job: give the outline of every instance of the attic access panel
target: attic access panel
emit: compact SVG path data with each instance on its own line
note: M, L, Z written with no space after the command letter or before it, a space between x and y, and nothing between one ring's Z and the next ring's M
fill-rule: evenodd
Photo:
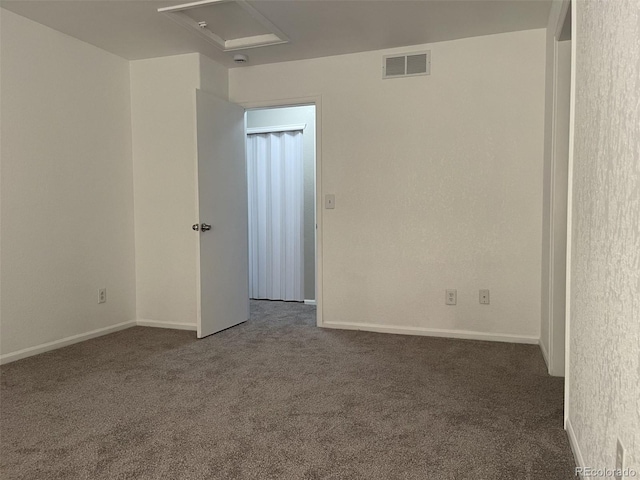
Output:
M158 12L165 14L183 26L194 31L208 41L224 51L230 51L287 43L289 38L245 0L205 0L168 7L159 8Z

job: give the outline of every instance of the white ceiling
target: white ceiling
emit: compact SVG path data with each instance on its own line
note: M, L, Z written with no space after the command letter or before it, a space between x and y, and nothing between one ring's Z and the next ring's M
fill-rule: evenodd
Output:
M252 0L251 4L291 39L287 44L255 48L237 52L224 53L195 33L184 28L156 10L161 7L186 3L188 0L34 0L1 0L0 5L9 10L130 60L195 52L199 52L229 67L235 66L232 60L233 53L246 53L249 57L249 65L262 64L421 44L475 36L546 27L551 0L425 0L419 1L397 0Z

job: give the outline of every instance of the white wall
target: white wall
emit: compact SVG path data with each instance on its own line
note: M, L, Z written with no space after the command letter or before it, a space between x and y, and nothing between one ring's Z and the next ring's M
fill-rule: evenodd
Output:
M133 201L128 62L104 51L2 9L1 14L1 129L2 163L1 198L2 263L1 348L3 361L19 358L21 350L79 335L135 319ZM98 305L97 300L98 288L107 287L107 303Z
M199 88L225 98L228 90L228 70L197 54L131 61L131 97L135 207L137 318L148 323L195 329L197 318L197 273L198 233L191 231L191 224L198 223L195 89Z
M228 69L222 65L215 62L207 57L200 55L199 57L200 79L200 89L208 93L223 99L227 100L229 87Z
M573 37L576 44L575 143L573 167L573 207L569 381L569 428L577 444L578 462L598 468L615 467L616 437L620 437L627 450L627 466L635 468L640 476L640 185L640 42L639 3L635 0L620 0L615 2L577 2L576 30Z
M307 124L303 134L304 191L304 300L315 300L315 140L316 114L314 106L299 106L297 107L260 109L247 111L247 128L258 127L266 127L296 124Z
M489 338L538 342L540 331L540 287L545 48L545 29L443 42L422 46L235 69L230 70L230 100L245 103L322 95L322 193L336 193L336 210L323 210L323 304L325 325L414 333L459 334L469 331L484 334ZM427 49L432 51L432 75L390 80L381 80L382 54ZM458 306L444 306L445 288L458 288ZM478 292L482 287L491 289L491 306L479 305Z

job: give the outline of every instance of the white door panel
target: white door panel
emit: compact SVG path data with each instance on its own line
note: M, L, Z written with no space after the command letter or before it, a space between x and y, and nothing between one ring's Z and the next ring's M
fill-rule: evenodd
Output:
M244 119L244 108L196 90L197 125L198 178L199 223L211 225L211 229L207 231L199 230L200 250L200 300L197 337L202 338L243 322L249 318L248 267L248 219Z

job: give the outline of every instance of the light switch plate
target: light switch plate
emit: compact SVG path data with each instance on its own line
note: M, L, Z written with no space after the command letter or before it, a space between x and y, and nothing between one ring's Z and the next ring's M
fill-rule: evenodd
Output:
M326 194L325 197L325 209L335 209L335 195L333 194Z
M482 304L490 304L490 294L488 289L482 289L480 290L479 291L479 303Z

